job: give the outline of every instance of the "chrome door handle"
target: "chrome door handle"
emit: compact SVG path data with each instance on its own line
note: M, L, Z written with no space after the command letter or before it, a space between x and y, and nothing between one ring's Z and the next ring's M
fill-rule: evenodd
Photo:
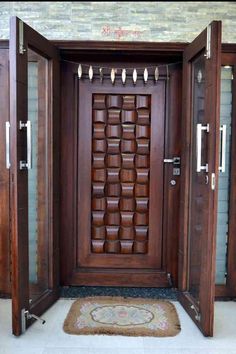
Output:
M219 171L224 173L226 169L226 124L224 124L220 126L221 144L221 156L220 160L221 166L219 166Z
M204 171L208 172L208 164L207 162L205 166L203 166L201 161L202 149L202 131L206 131L208 134L209 130L209 124L206 124L205 126L200 123L197 124L196 137L196 153L197 165L196 172L199 172Z
M180 165L180 159L181 161L180 157L172 157L174 158L170 159L167 158L163 160L165 164L166 163L173 163L175 165Z
M21 120L20 123L20 130L24 128L28 129L27 130L27 160L25 161L20 160L20 169L28 169L28 170L32 168L32 136L31 123L29 120L25 123L24 124Z
M31 122L28 120L26 124L27 124L27 168L30 169L32 168L32 135Z
M6 168L9 169L10 169L11 164L10 161L10 123L8 120L5 124L6 132Z

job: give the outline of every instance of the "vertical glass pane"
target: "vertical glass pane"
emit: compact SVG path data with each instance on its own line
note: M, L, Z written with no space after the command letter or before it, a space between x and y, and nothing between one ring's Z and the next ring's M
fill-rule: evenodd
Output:
M221 167L225 157L225 172L220 169L219 176L218 208L217 223L217 236L216 259L216 277L215 281L217 285L222 285L226 283L226 278L225 276L227 268L227 243L228 227L229 215L230 171L231 140L232 105L232 67L221 67L221 90L220 113L221 136L220 153L220 165ZM223 128L226 129L226 141L225 150L224 152L223 132Z
M28 171L28 219L29 241L29 273L30 291L29 298L33 301L39 297L44 291L48 289L48 251L48 236L49 232L48 227L48 207L47 152L47 95L46 91L47 79L47 60L36 53L29 49L28 52L28 119L31 125L32 160L32 166Z
M35 284L37 283L37 217L37 209L38 211L37 202L37 190L38 170L37 166L38 154L38 143L37 139L38 133L38 62L29 62L28 65L28 120L30 120L32 129L32 168L28 172L28 217L29 239L29 273L30 283Z
M205 224L208 212L207 208L206 171L202 170L197 173L197 155L200 160L200 165L205 166L207 162L207 131L205 130L198 131L198 136L200 136L201 146L200 152L196 150L199 143L197 137L197 125L202 124L203 129L206 125L205 116L205 63L204 56L200 55L192 64L192 75L193 79L192 90L192 138L191 165L190 188L189 229L189 254L188 281L189 291L194 298L198 301L199 297L200 283L200 276L202 271L201 254L201 243L204 236L203 232L206 228Z

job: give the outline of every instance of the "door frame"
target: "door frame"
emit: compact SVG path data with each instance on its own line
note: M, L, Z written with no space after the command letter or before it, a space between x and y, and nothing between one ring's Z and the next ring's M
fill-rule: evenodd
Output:
M153 42L131 42L99 41L86 41L55 40L50 42L57 47L60 52L62 58L74 60L73 59L75 52L79 52L82 56L87 56L91 53L98 52L101 56L101 52L111 52L115 50L123 51L125 50L129 53L134 54L135 52L138 57L142 53L147 53L147 55L158 56L165 59L167 57L181 61L183 51L189 43L184 42L178 43L167 42L163 43ZM3 242L6 248L4 252L0 250L0 256L8 266L9 271L9 275L8 279L5 279L5 286L0 288L1 296L11 296L10 261L10 248L11 238L8 232L3 234ZM231 290L234 285L235 288L236 283L230 287L226 289L226 286L216 286L216 296L223 297L235 296L235 291ZM236 51L236 44L232 43L222 43L222 59L231 55L235 55ZM173 275L173 286L177 287L177 267L168 267L167 271ZM9 50L9 40L0 39L0 50ZM174 85L170 85L171 96L175 85L178 85L178 80L182 80L181 69L174 75L179 77L178 78ZM61 276L63 285L65 284L64 280L70 269L64 269ZM173 251L167 255L170 259L176 257ZM173 143L171 143L169 156L173 150ZM9 115L5 114L5 121L9 120ZM175 114L174 109L168 114L173 115ZM232 254L235 254L235 247L233 246ZM181 92L178 88L178 94L181 98ZM5 169L5 160L1 168ZM177 150L178 155L180 151L180 145ZM172 102L177 106L177 101ZM171 227L167 222L166 227ZM178 244L178 240L175 240L175 244ZM62 247L65 242L61 242ZM180 114L177 109L177 114ZM89 50L88 47L88 42L89 42ZM172 198L176 196L171 196ZM6 219L6 224L8 223Z
M76 246L73 240L76 234L76 226L74 213L76 213L76 198L71 186L76 183L76 149L71 148L73 144L69 134L76 141L76 132L78 128L75 122L73 124L75 108L73 110L73 104L76 106L75 98L76 94L76 78L78 66L75 62L87 63L88 59L91 64L98 65L100 56L107 62L114 62L114 58L120 55L120 47L124 46L122 54L126 60L130 62L147 60L147 52L135 42L136 50L134 50L134 44L124 47L125 43L112 43L112 46L106 47L106 42L97 42L95 47L79 49L68 50L61 52L62 61L62 97L64 97L61 110L63 116L67 116L67 121L62 119L61 132L61 144L62 148L61 167L61 174L63 182L61 200L61 250L63 250L63 255L61 252L61 283L66 286L71 285L82 285L76 277L75 264L74 259L68 256ZM171 286L177 287L177 256L178 234L178 213L179 207L171 208L171 205L178 199L179 187L179 181L174 188L169 188L169 184L172 174L172 170L171 165L165 164L164 168L165 172L165 186L166 199L164 205L164 213L169 216L163 221L163 230L166 234L165 245L165 257L163 266L164 271L156 278L160 285L160 276L162 280L162 286L170 287ZM181 106L181 92L178 90L179 104L175 97L175 91L182 80L181 64L177 64L170 68L170 78L168 83L169 89L169 99L173 103L170 107L168 114L171 119L171 123L167 124L165 128L166 139L165 154L165 158L176 156L180 156L180 140L175 138L180 134ZM160 52L157 44L155 44L155 51L150 45L151 51L149 61L157 63L156 60L164 60L168 63L177 62L181 61L181 54L166 51ZM108 279L110 275L105 273L100 273L95 276L94 281L101 277L101 285L111 285L115 286L116 281L110 282ZM139 278L140 286L156 286L155 282L151 285L150 281L142 280L141 274L135 276ZM135 286L125 280L123 286ZM67 163L73 173L68 173ZM170 132L173 132L174 139L171 138ZM65 61L73 61L69 64ZM129 273L127 273L127 279L129 279ZM162 73L165 75L165 68ZM171 243L173 247L168 247ZM66 130L67 134L63 134Z

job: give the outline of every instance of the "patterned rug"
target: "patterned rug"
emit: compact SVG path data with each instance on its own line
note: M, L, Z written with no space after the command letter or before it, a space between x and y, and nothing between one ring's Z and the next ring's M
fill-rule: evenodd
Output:
M177 313L173 304L164 300L156 300L145 298L98 297L79 298L73 303L65 321L63 329L66 333L82 335L104 334L113 335L136 336L152 336L157 337L176 336L180 331L180 325Z

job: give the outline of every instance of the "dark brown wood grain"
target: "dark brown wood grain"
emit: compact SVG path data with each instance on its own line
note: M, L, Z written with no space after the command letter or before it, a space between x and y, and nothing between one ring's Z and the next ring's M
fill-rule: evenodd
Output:
M0 139L1 143L0 146L0 236L0 294L3 296L10 296L11 292L10 275L10 238L9 234L10 228L10 209L9 196L10 192L9 185L9 171L6 167L6 158L5 135L5 125L6 121L9 121L9 78L8 74L9 70L8 62L9 56L9 49L0 49L0 112L1 110L0 119Z
M181 177L184 172L181 161L180 168L181 176L173 176L173 164L164 164L164 171L165 175L164 180L164 198L163 213L164 211L163 225L164 229L163 234L167 236L163 238L164 248L166 251L166 256L163 257L163 267L170 275L173 287L177 287L178 281L178 245L180 236L179 233L180 199L180 185ZM170 68L168 87L167 91L166 112L165 143L165 158L181 157L181 139L178 138L181 136L181 120L182 108L180 102L182 102L182 90L178 89L182 86L182 65L179 64ZM171 186L170 181L173 180L176 182L176 186Z
M110 80L102 85L95 82L91 85L87 80L79 83L79 98L78 175L78 247L78 258L77 263L81 267L126 268L130 267L137 268L143 267L148 268L152 267L161 268L162 212L163 155L164 147L164 87L162 81L154 86L138 84L134 87L128 83L123 87L118 85L112 86ZM104 240L95 239L92 243L92 253L91 250L91 187L93 196L99 198L103 197L132 198L149 198L149 222L145 213L141 213L129 211L121 211L119 207L116 212L109 213L107 209L99 211L94 210L92 214L93 226L98 228L104 225L115 225L125 227L143 225L149 227L148 248L148 254L143 256L147 251L141 241L134 241L133 250L134 255L119 255L122 250L122 245L119 241L110 243L106 240L106 250ZM92 154L102 154L126 156L132 154L141 156L147 160L145 164L149 167L149 139L116 139L120 133L118 128L123 129L123 125L115 125L113 116L109 117L110 109L113 113L113 108L120 110L120 119L122 123L129 126L136 123L136 132L139 121L146 120L150 127L151 134L150 143L150 176L145 182L137 183L138 171L130 169L132 173L128 177L125 163L121 164L124 173L119 173L119 169L107 166L104 161L103 169L93 169L93 176L91 169L91 162ZM95 135L97 129L95 125L101 121L106 121L106 128L110 126L114 130L112 138L90 140L95 127ZM139 99L147 99L150 94L150 119L145 118L143 113L139 112L138 108L147 107L145 102L138 102ZM106 192L107 188L117 185L117 193L110 190ZM109 110L104 109L105 99L108 103ZM92 101L94 101L94 106L101 110L92 110ZM92 127L92 118L96 113L94 124ZM92 186L87 182L92 179ZM123 100L123 107L119 106ZM102 94L107 92L111 95ZM140 125L141 128L147 125ZM123 96L119 95L121 91Z
M103 49L105 48L111 51L115 49L128 49L132 48L132 50L146 51L148 48L150 52L151 51L177 52L182 53L186 47L190 43L186 42L132 42L124 41L126 42L104 41L82 41L60 40L54 40L49 41L59 49L63 51L75 50L88 49L92 50ZM236 52L236 47L235 43L222 43L222 53L232 53ZM0 39L0 47L7 49L9 48L9 40Z
M184 53L184 72L183 72L185 83L183 95L183 111L184 109L182 135L184 144L183 149L183 158L184 174L181 187L181 208L180 231L181 235L179 247L179 286L181 293L180 300L186 310L205 336L213 336L214 297L215 285L215 262L216 240L217 194L217 184L214 192L211 188L211 181L208 186L208 190L204 188L204 197L208 212L204 214L201 223L201 247L198 251L198 262L200 262L199 288L198 303L193 295L189 280L190 268L189 266L193 260L194 254L189 252L189 245L192 237L191 230L191 224L193 228L194 219L199 218L200 209L196 215L196 209L189 209L194 201L189 204L190 190L197 187L198 180L193 178L193 168L195 168L195 156L192 152L194 148L193 144L194 140L190 133L191 129L195 135L195 125L193 130L190 128L192 123L192 83L192 61L200 54L204 51L206 43L206 29L194 42L187 47ZM207 119L210 125L208 148L209 180L211 177L211 173L215 173L217 183L219 160L219 117L220 93L220 78L221 22L213 21L211 25L211 59L206 59L205 106L204 115ZM190 309L193 304L200 311L200 321L196 320L195 315L195 311ZM197 230L195 226L192 230L192 234Z
M19 161L25 159L25 147L26 138L25 133L19 130L19 121L25 122L28 116L27 105L27 71L28 59L27 52L23 54L19 53L19 18L11 18L11 25L10 56L10 111L11 133L11 151L12 155L11 178L11 225L12 247L12 305L13 333L19 336L22 332L21 312L23 308L31 311L32 307L39 314L55 301L58 296L59 277L58 258L59 254L58 239L58 225L59 191L58 185L59 181L58 176L59 167L58 138L58 130L60 126L59 113L59 65L58 67L59 56L57 50L44 38L28 26L24 24L24 44L26 51L29 47L48 59L48 68L46 80L48 84L47 88L48 92L47 100L48 98L47 111L43 113L48 117L46 148L47 154L47 164L48 202L48 215L42 216L49 226L48 234L44 237L49 239L47 244L49 264L48 271L48 299L45 295L41 303L38 298L38 311L34 301L29 304L29 288L28 233L28 181L27 170L19 170ZM45 245L41 243L37 253L45 252ZM42 179L41 183L46 183ZM32 323L28 322L27 326Z
M91 139L92 129L88 134L87 138L83 137L88 119L84 124L80 123L81 128L77 127L79 120L76 116L77 104L76 99L81 93L81 88L77 89L76 83L77 79L77 65L64 62L62 66L62 94L63 98L62 105L62 128L61 133L62 145L62 161L61 166L62 186L61 215L66 217L61 217L61 260L61 280L63 285L79 285L84 284L89 285L89 278L92 286L97 278L97 285L117 285L115 274L111 275L109 268L97 271L94 267L96 275L92 276L92 272L87 273L80 261L77 267L76 257L82 246L89 249L90 243L78 242L76 230L80 230L80 222L77 227L76 215L77 205L84 214L81 220L87 220L87 224L90 224L89 210L91 201L86 202L86 195L91 192L89 185L85 186L88 190L83 199L80 195L83 204L77 202L75 183L81 185L77 182L77 170L84 175L83 179L88 181L86 167L82 169L77 167L76 157L77 135L77 130L84 142L80 144L84 153L91 147L85 148L87 139ZM164 232L162 240L163 244L163 251L161 265L165 275L159 283L153 282L148 286L171 286L167 279L167 262L168 264L168 271L171 275L173 282L177 285L177 248L171 245L178 243L178 193L179 189L177 176L177 186L172 188L170 202L165 207L167 227ZM115 130L118 136L121 132L117 126L116 112L114 108L111 118L114 126L108 128L107 132L111 141L109 148L112 153L105 156L102 140L105 134L102 115L94 130L99 150L93 160L94 165L102 170L94 172L97 179L103 180L105 174L101 167L105 163L117 169L122 163L123 158L126 166L132 169L134 165L134 155L125 152L122 157L118 157L114 153L117 148L113 136ZM165 157L179 156L180 148L178 136L180 113L181 108L176 96L181 70L179 65L179 74L174 74L177 67L173 67L169 82L171 89L170 114L165 123L167 131L165 149L167 149ZM98 252L103 252L105 245L104 238L104 229L99 225L96 229L92 229L94 239L94 244ZM128 258L130 251L130 242L123 242L133 238L126 228L121 230L122 246L123 251ZM115 182L117 175L108 171L108 178L114 181L108 186L110 195L119 195L121 186ZM128 286L134 285L138 278L139 286L147 285L151 277L143 271L143 280L141 274L138 274L135 280L126 284ZM169 187L172 174L171 166L166 166L165 181L166 191ZM96 84L96 82L86 84L92 89L104 87L104 93L110 92L111 84L107 90L105 85ZM123 131L127 140L133 136L132 124L128 123L129 127ZM99 197L92 201L92 205L103 208L105 201ZM117 232L114 228L109 228L109 238L115 240ZM143 159L146 155L138 155L137 162L141 167L145 163ZM132 173L122 172L120 178L132 178ZM117 241L109 251L120 252ZM137 134L151 134L145 129L138 128ZM103 193L103 187L95 184L96 193ZM99 212L96 216L96 223L104 217L103 213ZM116 208L117 203L107 200L111 208ZM161 76L165 80L166 70L165 66L161 71ZM82 117L86 114L86 104L82 105L84 114L80 113ZM166 232L169 236L168 242L169 246L166 250ZM128 197L123 197L127 200L122 200L120 205L127 204ZM128 212L132 212L132 204L126 206ZM117 88L117 93L123 92L124 88ZM89 154L83 161L91 161ZM110 262L113 262L111 255L107 254L106 259L110 257ZM126 150L126 144L121 146ZM123 183L123 188L129 187ZM178 95L182 94L178 88ZM86 99L81 102L90 102ZM124 284L124 279L119 281ZM132 121L132 115L128 119ZM127 267L127 275L130 273Z
M132 190L134 155L126 152L134 149L134 142L122 143L123 157L112 154L117 148L114 133L119 136L122 132L115 123L104 131L102 122L94 128L94 135L99 142L99 151L94 160L94 169L89 177L83 172L82 178L90 185L92 178L103 180L102 171L96 171L105 158L106 174L110 181L107 201L101 197L93 200L84 198L80 203L78 174L82 173L78 166L78 138L91 139L90 135L83 137L84 125L79 123L81 111L78 106L78 98L81 94L82 86L77 84L77 65L62 60L71 60L84 63L126 66L132 68L135 62L142 66L182 61L182 56L189 61L200 51L204 49L206 33L202 32L192 46L185 43L153 43L78 41L47 41L25 24L25 43L30 45L40 54L49 59L49 82L53 82L52 90L48 91L49 106L48 111L53 113L48 129L50 155L48 168L52 172L49 179L50 197L48 201L50 218L49 231L50 254L49 261L50 273L48 290L42 291L30 309L39 315L58 297L59 273L61 285L75 285L170 286L166 273L170 273L174 287L178 283L179 289L184 292L179 298L193 319L195 313L189 308L191 303L188 291L188 239L190 155L191 139L190 102L191 82L187 80L191 75L191 65L183 65L183 119L181 123L181 64L173 66L170 70L165 127L165 144L159 148L164 149L163 156L167 158L181 155L181 178L174 177L177 183L174 188L169 186L172 178L172 165L166 165L157 172L163 175L163 205L157 203L155 209L160 208L163 215L163 227L162 238L158 238L155 248L160 248L158 257L153 253L151 266L146 263L144 249L141 243L136 246L135 251L139 254L141 262L131 260L134 249L132 231L129 227L129 218L134 217L135 202L129 195ZM27 223L22 223L27 213L27 197L23 186L27 185L25 173L18 173L17 168L18 161L25 155L25 133L19 133L17 119L25 120L27 115L25 99L27 90L25 58L17 53L18 43L17 18L12 23L10 60L11 66L11 119L13 135L11 148L13 168L11 175L12 234L13 242L12 253L14 329L14 334L20 334L20 308L28 306L28 285L23 287L28 282L27 263ZM0 171L1 221L0 262L0 292L5 295L10 293L10 263L9 206L9 172L2 167ZM214 263L215 245L213 238L209 238L204 244L201 261L207 271L200 274L202 286L201 298L210 306L200 305L200 310L203 314L200 326L206 335L212 335L213 307L214 290L212 286L214 275L214 266L208 267ZM236 296L236 277L235 254L236 250L235 195L235 141L233 133L232 148L231 190L228 256L228 274L226 287L216 287L216 296ZM99 256L105 255L106 261L98 260L87 267L88 257L81 261L80 254L82 248L88 255L88 240L78 238L80 227L77 222L78 212L82 211L82 220L91 221L89 211L92 207L96 212L93 233L94 246ZM210 93L207 99L210 103L207 112L210 117L216 116L219 109L218 59L208 64L208 72L215 94ZM7 116L7 50L10 42L0 40L0 61L4 61L4 66L0 68L1 83L0 104ZM223 44L221 47L223 64L235 66L236 44ZM209 153L214 161L210 167L211 172L217 164L218 154L215 138L218 127L216 123L210 135L211 147ZM140 211L135 220L145 226L144 212L149 201L142 197L137 197L137 205ZM103 217L108 219L108 244L103 239L103 229L100 223ZM152 132L145 127L138 127L137 132L139 139L143 139L143 135L153 138ZM101 141L105 133L110 141L109 148L112 153L105 157L105 149ZM208 223L208 234L214 234L216 221L214 216ZM134 131L128 123L124 133L127 140L132 139ZM117 241L116 222L122 218L124 226ZM5 155L4 146L0 145L0 166L5 165ZM123 162L130 168L116 175L112 169L121 167ZM137 164L150 166L141 154L136 158ZM80 156L84 154L84 163L91 161L91 156L81 148ZM102 93L109 94L112 90L117 94L123 95L119 87L117 93L111 85ZM216 193L209 203L209 208L216 210ZM123 183L124 196L119 203L114 195L119 195ZM167 68L163 67L160 71L161 80L165 81ZM105 204L111 212L111 216L101 215ZM235 115L236 89L234 80L233 118ZM125 115L124 120L133 121L134 117L132 112ZM62 63L58 62L58 53L51 43L60 49ZM45 250L45 240L41 239L40 251ZM138 167L135 172L140 179L145 178L145 174L139 174ZM40 272L43 279L48 269L44 267ZM220 41L215 43L214 52L219 51ZM102 187L96 183L97 193L103 193ZM215 33L220 29L215 21L213 25ZM145 193L143 181L141 181L140 193ZM117 113L114 109L112 120L117 120ZM61 67L62 83L59 82L59 71ZM92 109L83 105L84 113ZM45 217L41 203L41 220ZM59 118L59 107L62 107L61 122ZM124 255L129 266L122 264ZM117 214L118 205L122 210L122 215ZM60 226L57 221L60 206ZM178 200L181 183L181 201ZM58 239L59 229L61 233L60 244ZM60 270L57 262L60 253ZM235 119L231 131L235 131ZM145 148L145 144L141 144L141 152ZM114 262L114 254L120 258ZM180 139L180 129L182 129L182 139ZM141 239L145 233L143 227ZM19 242L17 235L22 235ZM1 134L5 133L4 125ZM39 192L44 188L40 185Z

